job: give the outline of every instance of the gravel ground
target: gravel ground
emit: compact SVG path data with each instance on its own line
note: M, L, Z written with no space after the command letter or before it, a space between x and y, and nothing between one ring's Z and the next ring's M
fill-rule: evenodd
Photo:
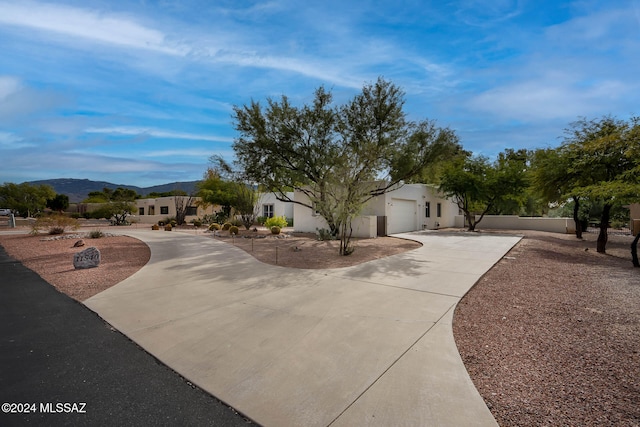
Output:
M302 233L284 234L277 237L266 231L253 232L242 230L240 237L233 238L226 232L218 232L215 237L210 233L205 234L211 237L235 246L243 250L258 260L264 263L283 267L309 269L322 269L346 267L412 250L422 246L418 242L391 237L380 237L373 239L353 239L352 244L356 249L350 256L343 256L339 254L339 240L318 241L314 233Z
M124 236L107 236L95 239L88 238L88 232L80 232L57 237L42 235L34 236L25 234L11 235L0 235L0 243L10 256L22 262L25 266L39 274L42 278L62 292L79 301L83 301L131 276L146 264L150 258L150 251L147 245L136 239ZM73 266L73 257L75 253L92 246L97 248L101 253L101 264L95 268L75 270ZM81 238L85 241L85 246L77 248L72 245Z
M582 242L571 236L536 232L525 232L525 238L502 260L480 280L458 305L454 321L454 334L461 355L473 381L501 426L640 426L640 269L634 269L630 260L630 236L611 236L607 248L609 255L597 254L595 250L595 234L587 234Z
M512 251L481 279L459 304L454 319L454 334L459 350L473 381L501 426L640 426L640 269L634 269L630 261L630 236L610 236L607 256L595 252L595 234L585 234L585 241L579 241L572 236L537 232L524 232L526 237ZM85 238L87 246L97 246L101 251L103 260L100 267L86 270L74 270L70 260L78 248L73 248L74 239L41 240L49 236L23 236L0 235L0 243L7 251L60 290L81 301L133 274L148 261L150 253L145 243L128 237ZM304 238L268 239L244 239L218 237L247 251L266 263L275 263L275 244L280 248L278 265L307 268L328 268L346 262L356 263L412 249L410 242L389 238L359 242L355 254L365 259L336 256L335 242L318 242Z

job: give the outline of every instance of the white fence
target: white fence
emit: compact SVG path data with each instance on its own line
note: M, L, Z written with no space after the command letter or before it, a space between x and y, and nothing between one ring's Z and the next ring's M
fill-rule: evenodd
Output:
M522 230L534 230L561 233L571 233L575 232L575 225L572 218L525 217L507 215L485 215L476 229L499 229ZM456 227L460 228L465 227L465 223L464 216L460 215L456 217Z

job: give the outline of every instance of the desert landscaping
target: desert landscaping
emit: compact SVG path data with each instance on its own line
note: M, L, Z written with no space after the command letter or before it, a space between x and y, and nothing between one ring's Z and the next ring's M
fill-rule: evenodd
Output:
M461 355L474 383L501 426L544 425L601 425L640 426L640 318L640 272L631 265L629 247L632 238L628 235L610 235L607 255L595 253L595 233L586 233L583 241L573 236L541 232L515 232L526 237L475 285L458 305L454 321L454 335ZM63 293L81 302L133 274L149 261L150 251L144 243L130 237L109 235L106 228L104 238L90 239L81 231L62 236L0 234L0 243L9 254L37 273ZM220 232L216 235L202 231L186 230L242 249L262 262L289 268L337 268L361 263L417 248L416 242L390 237L356 241L356 251L349 257L338 256L337 241L319 241L309 234L272 236L265 231L255 232L245 231L236 237ZM102 253L102 263L98 268L74 270L70 260L78 249L72 246L81 238L85 240L85 246L96 246Z

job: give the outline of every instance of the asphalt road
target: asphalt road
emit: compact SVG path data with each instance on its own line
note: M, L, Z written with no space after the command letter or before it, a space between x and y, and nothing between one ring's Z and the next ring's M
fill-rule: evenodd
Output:
M133 425L248 426L250 422L218 400L194 386L114 329L86 307L56 290L35 273L7 255L0 246L0 405L0 426L23 425Z

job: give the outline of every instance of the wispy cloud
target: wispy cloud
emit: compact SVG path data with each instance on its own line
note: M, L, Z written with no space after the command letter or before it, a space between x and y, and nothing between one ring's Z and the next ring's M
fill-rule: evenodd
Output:
M69 100L65 95L48 90L37 90L23 85L20 79L10 76L0 76L0 125L6 125L13 124L17 121L22 121L27 120L27 117L37 112L45 111L68 104Z
M169 42L166 35L155 29L147 27L128 17L86 9L82 9L63 5L24 1L19 2L4 2L0 3L1 12L0 17L0 23L29 28L37 30L49 31L75 38L87 39L102 43L144 50L150 50L172 55L185 55L189 50L177 44Z
M247 44L243 41L244 36L228 34L223 37L223 43L195 30L185 30L190 35L188 39L140 23L130 16L62 5L26 1L22 2L0 2L0 24L50 32L67 37L66 42L71 47L79 41L100 43L115 48L125 48L181 57L186 61L202 61L214 64L227 64L242 67L251 67L284 71L335 83L349 87L358 87L362 81L347 77L333 65L319 61L310 56L303 59L271 54L269 50L259 44ZM140 67L139 63L134 60L132 66Z
M12 133L8 132L4 132L0 131L0 148L7 150L15 150L27 148L35 146L36 145L25 141L20 137Z
M233 138L207 135L168 131L159 129L143 127L108 127L106 128L87 128L84 132L89 133L120 135L145 136L159 138L206 141L219 142L224 142L228 143L233 142Z
M640 54L640 0L548 2L517 0L434 2L345 2L335 1L298 3L287 0L256 2L181 2L131 2L124 0L0 0L0 148L0 181L8 176L40 177L44 170L51 176L107 177L120 176L163 181L173 174L180 180L199 179L210 154L221 153L232 161L233 121L232 106L286 94L294 104L309 102L316 87L323 85L333 91L337 104L351 98L363 85L383 75L406 91L406 111L412 120L428 117L457 130L466 149L492 155L506 147L527 147L554 142L564 127L578 116L638 114ZM28 144L32 150L15 150Z

